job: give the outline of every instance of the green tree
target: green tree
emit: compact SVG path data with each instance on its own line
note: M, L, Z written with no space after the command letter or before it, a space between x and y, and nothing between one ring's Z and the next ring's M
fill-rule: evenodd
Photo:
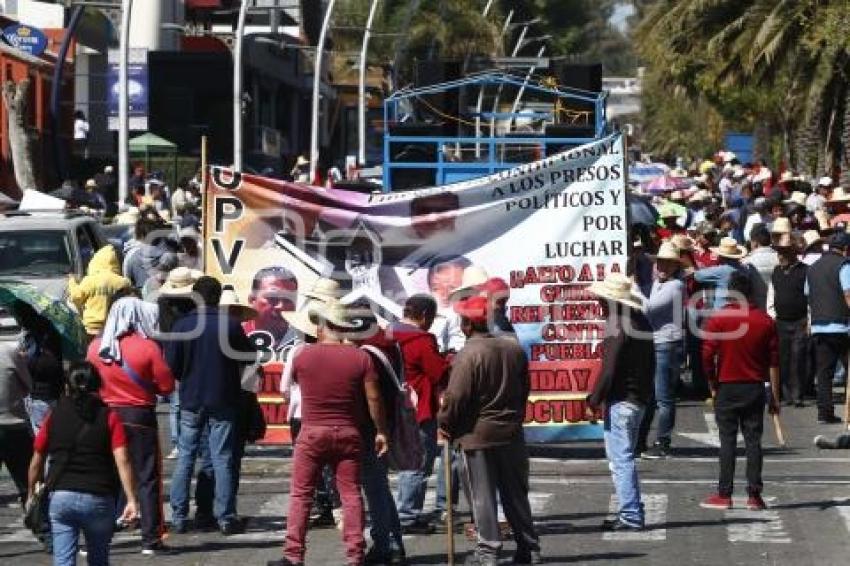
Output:
M785 157L812 173L837 165L842 139L846 139L844 111L848 94L847 20L850 7L845 0L658 0L646 8L636 36L640 53L650 67L664 70L662 80L672 91L684 93L693 99L703 97L722 109L722 101L745 89L755 89L738 101L737 113L759 113L758 119L781 125ZM818 134L810 138L817 147L800 147L792 141L796 132L811 128Z

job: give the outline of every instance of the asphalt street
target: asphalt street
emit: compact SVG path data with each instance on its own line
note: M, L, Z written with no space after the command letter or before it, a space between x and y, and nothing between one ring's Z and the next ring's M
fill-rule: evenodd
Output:
M770 422L765 421L765 496L770 508L762 512L748 512L737 498L735 508L726 512L700 509L699 501L716 488L716 432L706 406L700 403L680 404L673 458L661 461L640 461L639 468L650 528L640 533L605 533L600 524L616 502L600 442L533 448L531 501L547 564L758 565L846 565L850 522L850 451L820 451L811 444L815 434L837 435L844 425L818 426L814 407L784 410L782 416L789 448L778 449ZM250 518L246 533L226 538L214 533L189 533L168 538L176 554L149 559L140 555L138 533L121 533L114 539L112 555L114 564L212 565L261 564L280 556L285 524L290 459L287 448L252 448L245 462L240 490L239 513ZM0 472L0 564L48 565L50 561L21 524L9 476ZM333 565L344 564L340 532L329 528L310 531L307 564ZM405 537L410 564L446 564L446 534ZM460 562L471 547L458 526L455 540ZM738 460L736 497L744 498L744 460ZM504 561L508 563L513 543L505 543ZM433 505L433 492L426 504Z

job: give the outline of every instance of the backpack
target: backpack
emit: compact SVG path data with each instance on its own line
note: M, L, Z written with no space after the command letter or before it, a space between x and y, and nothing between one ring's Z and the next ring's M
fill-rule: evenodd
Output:
M403 376L399 376L389 359L379 348L369 345L365 345L360 347L379 360L396 389L391 397L388 422L389 436L388 464L390 469L398 471L413 471L421 469L425 456L421 443L419 433L419 428L416 415L415 393L404 383Z

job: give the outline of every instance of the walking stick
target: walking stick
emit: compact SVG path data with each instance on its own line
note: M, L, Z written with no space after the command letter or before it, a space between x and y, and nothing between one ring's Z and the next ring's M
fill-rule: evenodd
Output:
M772 420L778 444L780 448L787 448L784 432L780 419L779 414L772 414Z
M448 504L446 508L447 549L447 566L454 566L454 529L453 518L452 481L451 443L448 439L444 439L443 446L443 462L445 486Z

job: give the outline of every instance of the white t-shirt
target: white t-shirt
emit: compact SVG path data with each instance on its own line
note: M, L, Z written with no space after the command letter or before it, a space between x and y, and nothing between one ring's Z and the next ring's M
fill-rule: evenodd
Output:
M74 122L74 140L87 140L89 132L89 124L86 120L77 118Z

